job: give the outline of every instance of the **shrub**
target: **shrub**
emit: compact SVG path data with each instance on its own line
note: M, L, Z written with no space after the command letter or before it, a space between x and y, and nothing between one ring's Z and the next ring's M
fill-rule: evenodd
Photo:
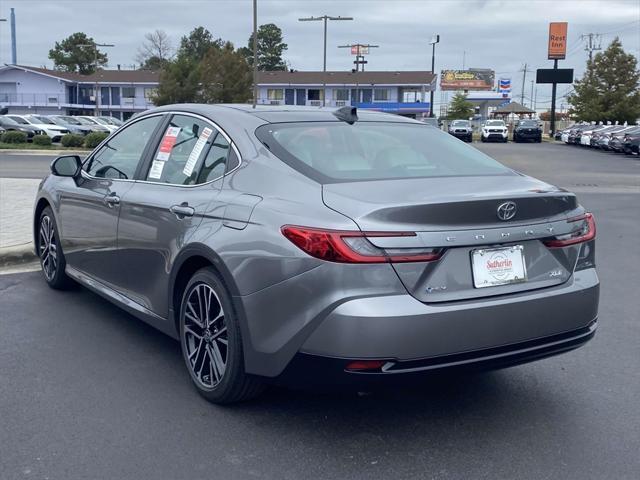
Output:
M84 138L82 135L72 134L65 134L61 140L61 144L65 147L82 147L84 142Z
M25 133L17 131L8 131L1 135L1 139L3 143L11 143L15 144L22 143L27 143L27 136Z
M33 138L33 143L34 145L47 146L51 146L52 144L52 139L47 135L35 135Z
M93 149L98 146L104 139L108 137L108 133L100 132L94 132L87 135L84 139L84 147Z

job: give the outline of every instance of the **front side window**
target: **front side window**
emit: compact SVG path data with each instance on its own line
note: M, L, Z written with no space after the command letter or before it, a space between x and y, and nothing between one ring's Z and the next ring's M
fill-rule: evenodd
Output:
M163 117L158 115L140 120L123 129L112 138L96 152L84 166L85 171L91 176L100 178L133 179L137 168L142 158L146 146Z
M406 178L456 176L509 175L513 172L476 149L458 141L453 137L429 126L406 123L361 122L351 125L341 122L316 122L271 124L260 127L256 132L258 138L266 144L275 155L302 173L322 183Z
M146 178L149 181L179 185L192 185L205 183L219 177L224 174L229 145L225 138L211 125L204 121L194 117L183 115L174 115L164 133L154 156Z
M283 95L283 90L281 89L267 89L267 98L270 100L281 100L284 98Z
M7 118L9 118L16 122L16 123L24 125L29 125L30 123L26 120L21 117L13 116L11 116Z

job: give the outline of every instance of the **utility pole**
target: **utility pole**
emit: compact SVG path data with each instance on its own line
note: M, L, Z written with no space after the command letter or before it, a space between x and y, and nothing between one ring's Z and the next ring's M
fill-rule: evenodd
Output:
M521 70L523 73L522 85L521 96L521 104L524 105L524 104L525 84L527 72L531 72L532 71L527 69L527 65L525 62L523 69Z
M466 51L463 51L462 69L463 70L465 70L466 56Z
M353 17L344 17L338 16L336 17L325 15L317 17L306 17L297 19L300 21L324 21L323 60L323 81L322 102L322 106L325 106L326 88L326 66L327 44L327 21L345 21L354 20Z
M253 60L254 58L253 65L253 103L252 107L255 109L256 107L258 91L257 80L258 64L257 31L257 0L253 0Z
M588 52L589 57L589 61L592 61L593 55L593 51L597 51L601 50L601 34L593 33L584 34L579 37L581 41L587 40L584 50Z
M440 42L440 36L441 35L437 34L432 37L430 43L432 46L431 72L433 77L435 74L435 48L436 44ZM433 105L434 101L434 89L431 89L430 94L430 108L429 106L430 117L434 117Z
M94 113L96 117L100 115L99 111L100 109L100 104L99 100L100 96L100 92L98 90L98 78L97 74L99 65L98 64L98 47L113 47L116 45L110 44L103 44L94 43L90 44L78 44L77 47L88 47L94 49L94 58L95 70L94 74L95 76L94 93L95 103L94 101L95 109Z

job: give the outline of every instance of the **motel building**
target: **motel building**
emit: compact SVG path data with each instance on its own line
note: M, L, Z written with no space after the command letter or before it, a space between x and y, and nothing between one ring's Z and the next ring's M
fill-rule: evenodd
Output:
M93 74L87 75L28 66L14 65L5 65L0 68L0 107L7 107L10 114L77 115L94 115L97 101L100 114L126 120L135 114L153 107L151 98L158 85L160 75L156 72L144 70L99 70ZM98 92L97 100L95 95L96 87Z
M430 92L436 88L436 76L429 71L371 71L361 72L339 71L324 72L306 71L267 71L258 73L258 94L257 103L263 105L297 105L333 107L356 106L360 109L376 110L416 118L428 116L430 107L429 98Z

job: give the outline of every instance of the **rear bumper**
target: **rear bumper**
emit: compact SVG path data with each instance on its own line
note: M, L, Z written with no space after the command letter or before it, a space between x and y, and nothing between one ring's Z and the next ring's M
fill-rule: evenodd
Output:
M335 358L299 353L282 374L275 379L276 383L314 387L320 386L327 387L335 386L339 387L364 388L380 385L413 383L427 376L500 369L538 360L570 351L582 346L594 337L597 329L597 320L594 320L585 327L555 335L498 347L477 350L455 354L430 357L408 361L390 361L377 371L365 372L349 371L345 369L351 359Z
M595 268L576 272L567 283L555 287L471 301L461 301L438 304L424 304L409 295L358 298L343 303L329 313L300 348L301 353L335 358L388 359L401 362L499 347L551 336L584 328L597 318L599 295L599 283Z

